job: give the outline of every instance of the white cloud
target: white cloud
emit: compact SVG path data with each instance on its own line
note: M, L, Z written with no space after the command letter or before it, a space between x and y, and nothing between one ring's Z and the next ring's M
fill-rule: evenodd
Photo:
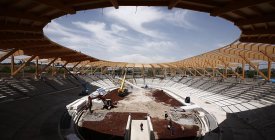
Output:
M105 22L95 21L84 22L82 21L72 22L72 26L76 26L72 29L62 25L57 22L53 21L44 29L45 33L51 36L57 36L51 39L65 46L87 54L97 58L114 61L133 62L146 63L169 62L176 59L173 57L168 57L164 55L172 49L176 48L176 44L172 43L167 37L166 40L152 37L147 37L137 38L135 34L128 33L129 30L126 25L120 25L119 23L115 22L111 24L103 23ZM149 55L153 53L155 55Z
M195 29L195 26L189 23L187 18L188 12L188 11L180 9L175 10L163 11L162 10L158 8L148 7L138 7L137 11L135 13L135 9L132 7L121 7L118 10L108 9L106 13L107 17L120 22L120 23L130 27L134 30L136 31L155 38L157 37L160 38L165 38L166 36L161 32L147 28L144 26L148 23L157 22L167 21L171 24L188 29Z
M125 54L127 55L123 55L118 57L115 57L111 60L119 62L125 62L126 59L128 61L126 62L135 63L158 63L167 62L171 62L175 61L175 58L171 57L161 56L147 56L140 54Z
M176 26L191 30L198 30L198 27L197 27L189 21L188 16L190 12L186 10L178 9L175 10L171 12L167 13L166 14L166 20L170 22L170 24L172 24Z
M117 10L113 10L113 8L108 8L105 11L104 16L95 14L97 18L73 21L71 23L67 22L62 25L57 20L50 23L44 28L44 32L52 40L72 49L76 50L97 58L105 60L141 63L148 63L169 62L174 61L194 55L205 51L210 43L203 44L196 39L200 38L194 35L195 41L188 40L184 41L182 39L190 38L190 36L177 36L182 33L182 29L193 31L198 29L195 25L190 23L190 12L185 10L179 9L168 10L154 7L139 7L135 14L135 8L131 7L121 7ZM160 29L163 27L157 27L160 23L165 23L165 25L173 27L173 32L166 28ZM213 48L214 43L210 41Z

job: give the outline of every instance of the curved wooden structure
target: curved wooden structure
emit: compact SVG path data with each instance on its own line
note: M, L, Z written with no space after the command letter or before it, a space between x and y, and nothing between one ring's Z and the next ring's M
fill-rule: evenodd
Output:
M275 43L275 0L244 0L240 1L234 0L0 0L0 50L7 52L0 57L0 62L12 55L25 55L32 56L26 61L31 61L34 59L50 59L50 64L57 60L61 60L65 67L68 63L72 63L76 66L81 67L89 66L112 67L138 67L143 69L147 67L154 68L160 67L163 68L178 69L182 68L187 69L191 68L199 73L197 69L201 69L210 75L206 68L214 69L222 65L226 70L233 64L239 63L243 65L248 64L259 72L263 79L270 80L271 72L271 64L274 60L275 48L273 44ZM238 40L231 44L222 48L212 51L177 62L161 64L131 64L116 62L111 62L103 61L88 55L70 49L50 41L43 33L43 27L54 19L67 14L74 14L78 11L82 10L109 7L119 8L119 6L164 6L169 9L178 8L194 10L208 13L212 16L217 16L225 19L231 22L239 28L242 32ZM253 62L255 60L268 62L268 74L266 75L260 72ZM22 69L24 65L16 70L12 69L12 75L14 75ZM226 78L226 73L221 75Z

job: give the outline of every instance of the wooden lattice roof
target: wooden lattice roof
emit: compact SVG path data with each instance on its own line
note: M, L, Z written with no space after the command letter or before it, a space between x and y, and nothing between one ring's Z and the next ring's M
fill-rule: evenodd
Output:
M83 61L96 62L94 65L120 67L135 66L134 64L129 64L117 62L110 62L101 60L58 44L53 42L43 34L43 27L54 19L67 14L74 14L78 11L83 10L110 7L119 8L119 6L164 6L170 9L175 7L209 13L211 16L215 16L223 18L235 25L241 30L241 35L237 41L225 47L196 56L176 62L161 64L140 64L136 65L140 67L177 67L181 66L188 67L216 67L220 64L229 63L247 63L246 59L253 60L274 61L274 57L275 51L274 47L275 39L275 0L210 0L0 0L0 49L5 50L20 50L21 54L32 56L39 56L39 58L57 58L70 63Z

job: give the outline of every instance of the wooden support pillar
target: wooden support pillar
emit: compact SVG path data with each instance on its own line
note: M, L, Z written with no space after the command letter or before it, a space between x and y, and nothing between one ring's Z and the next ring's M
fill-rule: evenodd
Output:
M228 72L227 68L228 68L227 64L226 63L224 69L225 67L225 71L224 75L227 79Z
M1 62L16 52L18 49L15 49L11 50L11 51L4 54L5 55L0 56L0 62Z
M68 62L65 62L65 64L63 64L62 68L64 68L64 70L63 77L66 78L67 70L66 69L66 65L70 62L66 61Z
M99 67L98 65L92 73L93 74L96 72Z
M10 72L12 77L12 73L13 74L15 69L14 64L14 55L12 53L11 58L11 71Z
M245 79L245 63L243 61L242 66L242 79Z
M168 7L169 11L170 10L178 4L181 0L170 0Z
M35 77L34 75L35 79L38 79L38 73L39 69L38 62L39 58L37 56L36 61L35 65L36 63L35 68Z
M153 76L155 79L156 74L156 70L153 66Z
M245 61L255 70L266 80L268 80L268 76L267 78L266 75L260 71L257 67L246 58L244 56L240 55L241 58Z
M81 61L77 63L72 67L73 71L75 67L81 63Z
M268 81L270 81L271 77L271 66L272 62L271 64L272 61L268 61L268 72L267 70L268 77L267 75Z
M134 78L134 67L132 67L132 78Z
M55 74L55 63L53 61L52 66L52 76L56 75Z
M226 77L217 69L214 70L225 79Z
M215 76L215 69L216 68L212 67L212 72L214 78Z
M206 74L209 75L210 77L214 77L210 74L212 73L210 73L205 69L207 68L203 68L204 74L205 76Z
M187 72L185 68L184 71L184 76L187 76Z
M163 68L164 74L164 78L166 78L167 74L166 68Z
M243 81L244 79L238 72L234 72L236 71L231 68L233 67L229 67L229 69L233 70L232 71L236 76L237 77L241 78Z
M195 72L196 75L197 73L201 76L205 76L203 74L199 72L196 68L193 68Z
M113 67L112 68L112 73L113 77L115 73L115 69L117 68Z
M188 68L186 68L191 75L194 76L196 75Z
M105 74L106 74L106 72L108 68L109 67L106 67L102 66L102 75Z
M110 0L110 1L116 10L117 9L119 8L118 1L116 0Z
M41 71L38 72L38 76L39 75L43 72L50 66L51 66L51 64L55 62L58 58L53 59L49 64L48 62L48 66L47 64L43 69L42 67Z
M125 65L122 69L121 76L123 76L125 69Z
M27 64L33 60L36 56L31 56L29 59L16 70L12 73L12 76L14 76L24 68Z

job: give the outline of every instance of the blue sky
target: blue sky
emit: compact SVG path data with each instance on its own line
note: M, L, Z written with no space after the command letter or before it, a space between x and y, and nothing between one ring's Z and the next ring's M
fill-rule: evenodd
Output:
M209 14L187 10L177 9L169 10L165 7L121 7L117 10L112 7L110 8L99 9L84 11L79 11L77 14L64 16L54 20L44 28L44 33L52 40L60 44L73 49L103 60L126 62L145 63L151 63L170 62L179 60L203 53L214 49L222 47L232 42L238 38L240 34L239 29L231 23L223 19L209 16Z

